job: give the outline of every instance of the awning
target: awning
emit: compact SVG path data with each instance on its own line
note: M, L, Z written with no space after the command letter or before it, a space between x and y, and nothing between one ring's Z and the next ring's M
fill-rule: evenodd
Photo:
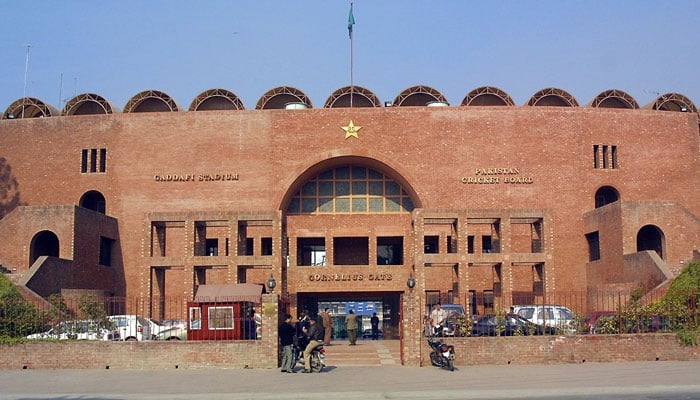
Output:
M263 286L258 284L244 283L240 284L200 285L194 297L194 302L244 302L261 303L261 297Z

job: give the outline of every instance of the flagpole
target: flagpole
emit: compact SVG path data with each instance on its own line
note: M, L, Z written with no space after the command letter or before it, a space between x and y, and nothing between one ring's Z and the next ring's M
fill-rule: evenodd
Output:
M353 106L354 88L354 84L353 67L354 63L353 56L354 58L353 39L353 26L355 22L353 14L353 2L350 2L350 12L348 20L348 25L350 41L350 108L354 107Z

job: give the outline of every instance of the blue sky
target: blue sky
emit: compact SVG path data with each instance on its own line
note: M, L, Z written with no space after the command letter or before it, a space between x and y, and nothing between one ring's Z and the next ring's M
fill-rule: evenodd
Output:
M280 85L293 86L307 94L317 108L336 90L350 84L350 43L347 26L350 1L330 0L190 1L173 0L111 1L78 0L0 1L0 111L24 94L26 44L31 44L26 94L61 109L72 96L87 92L98 93L122 109L130 97L149 89L164 91L184 110L199 93L211 88L224 88L236 93L250 110L265 92ZM402 90L415 85L429 85L444 94L452 105L458 105L469 91L482 86L496 86L510 94L517 105L522 105L538 90L553 86L568 91L583 105L608 88L624 90L644 106L662 93L681 93L700 106L700 1L609 0L605 1L539 1L517 0L489 1L452 0L436 1L381 0L354 0L354 84L371 90L382 100L393 100Z

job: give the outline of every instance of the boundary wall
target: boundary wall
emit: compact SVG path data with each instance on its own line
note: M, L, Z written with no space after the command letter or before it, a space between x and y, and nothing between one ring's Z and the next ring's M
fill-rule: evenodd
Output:
M0 369L8 370L19 369L240 369L248 368L263 369L278 368L278 363L266 342L262 341L118 342L31 342L9 345L0 345ZM700 346L683 346L675 333L653 333L645 334L524 337L464 338L447 338L446 342L456 345L456 366L475 365L493 365L558 364L596 362L672 361L700 361ZM430 367L428 341L423 338L421 346L421 366ZM328 365L332 366L333 362L329 360ZM332 347L327 350L332 353Z

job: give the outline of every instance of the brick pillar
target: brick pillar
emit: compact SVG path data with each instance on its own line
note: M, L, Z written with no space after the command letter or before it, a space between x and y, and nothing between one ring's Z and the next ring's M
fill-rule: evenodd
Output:
M262 295L262 308L261 312L262 322L262 337L258 344L260 351L259 353L261 358L260 364L260 368L277 368L279 363L279 348L278 331L279 295L275 293Z
M423 324L422 322L423 316L421 301L418 291L415 289L412 291L405 291L403 297L402 340L403 364L407 366L421 366L421 344Z

